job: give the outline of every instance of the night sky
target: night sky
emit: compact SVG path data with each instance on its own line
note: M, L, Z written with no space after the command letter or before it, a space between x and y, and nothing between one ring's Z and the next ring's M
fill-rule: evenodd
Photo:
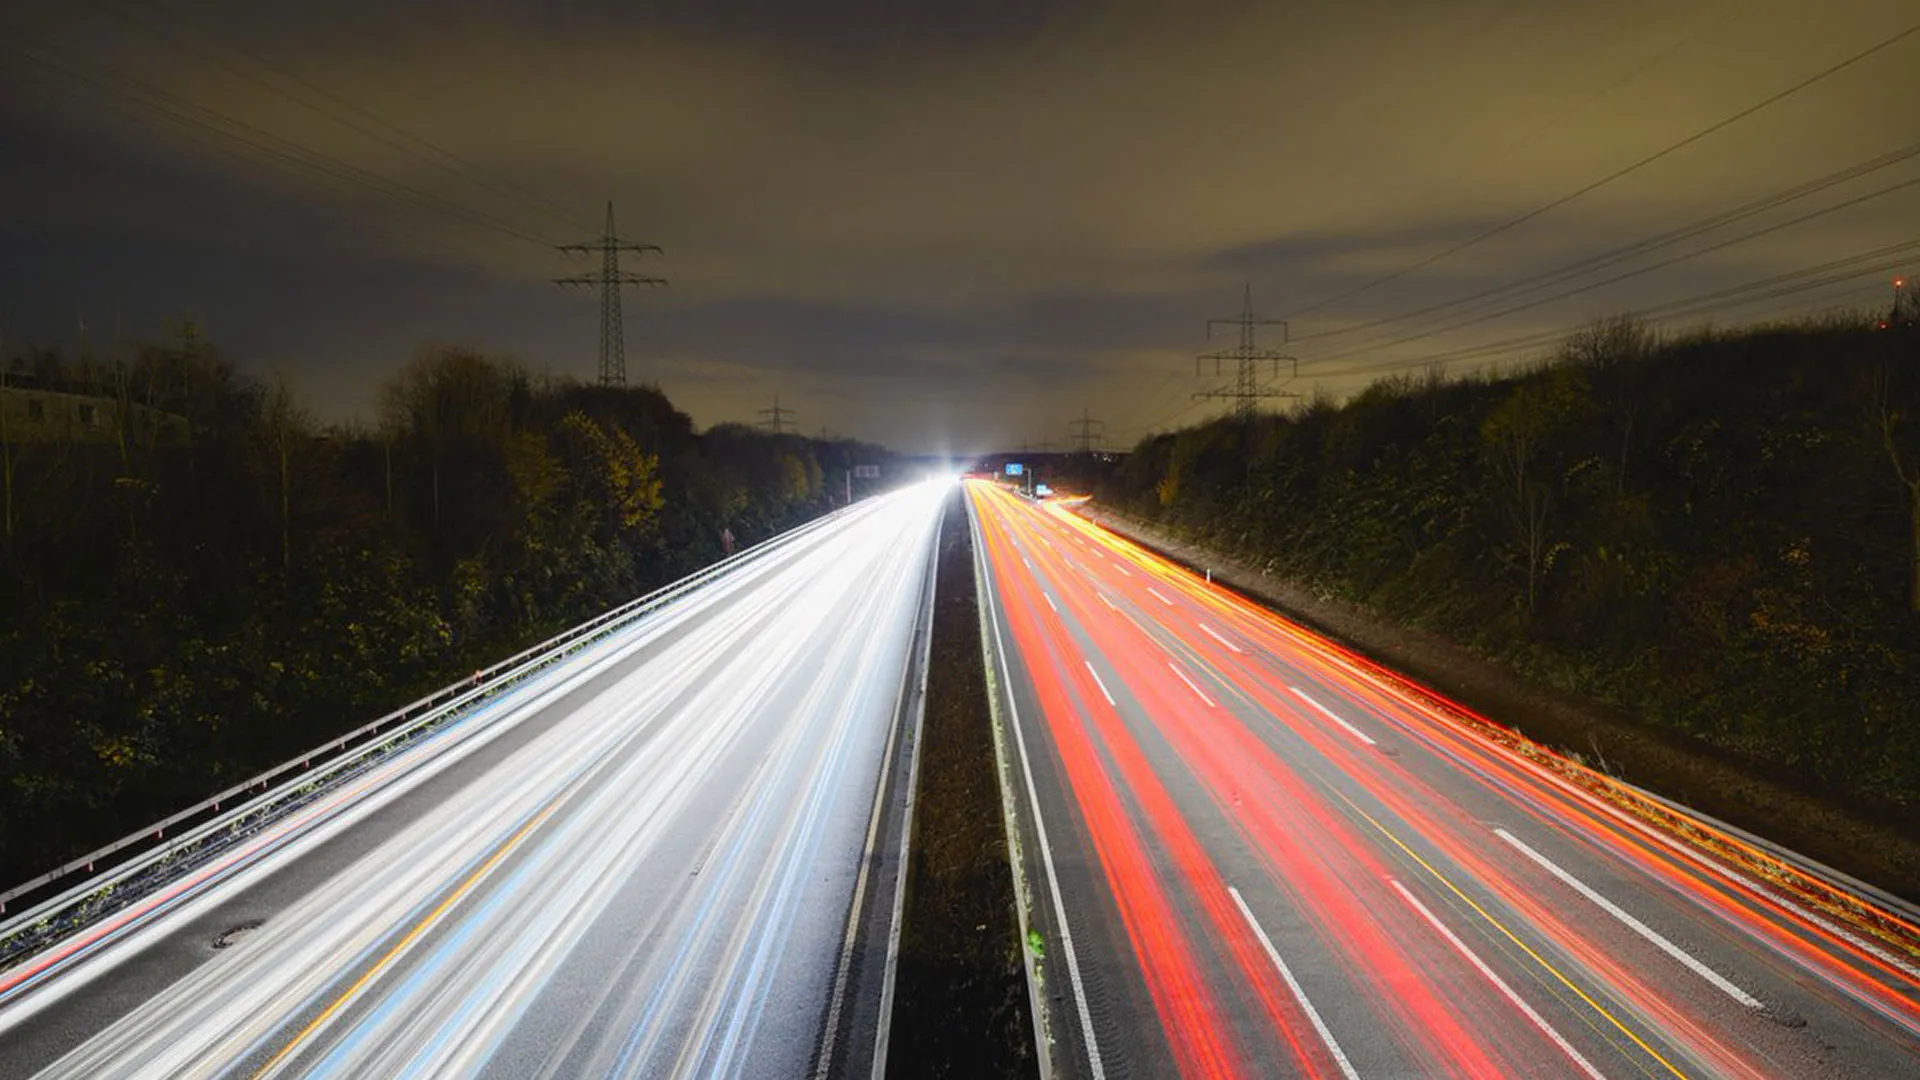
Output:
M369 416L378 383L424 341L468 342L589 380L595 372L597 303L547 282L588 268L547 245L594 239L609 198L625 235L666 249L627 267L672 281L626 297L629 375L659 384L701 424L750 419L777 393L801 424L920 451L1064 442L1084 405L1117 444L1207 416L1193 368L1208 318L1235 314L1246 282L1264 315L1291 317L1300 392L1350 393L1376 372L1443 356L1452 372L1538 354L1469 350L1727 288L1920 238L1920 183L1578 295L1555 295L1920 178L1916 155L1667 247L1545 288L1376 326L1372 322L1539 275L1920 143L1920 32L1634 172L1421 268L1361 289L1620 170L1909 28L1920 16L1907 0L1811 2L1341 0L1314 4L879 3L535 4L12 0L0 21L0 349L112 337L160 337L163 319L189 313L250 372L287 371L323 418ZM1721 324L1884 301L1894 256L1845 264L1821 288L1684 312L1666 325Z

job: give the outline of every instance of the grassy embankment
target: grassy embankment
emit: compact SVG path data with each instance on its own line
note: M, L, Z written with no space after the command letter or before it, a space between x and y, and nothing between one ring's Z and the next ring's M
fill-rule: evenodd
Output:
M1176 539L1237 561L1267 580L1257 587L1320 624L1339 614L1348 641L1371 620L1369 650L1505 722L1902 894L1920 889L1920 665L1920 332L1832 322L1656 341L1631 323L1608 322L1574 338L1549 363L1497 376L1383 380L1343 405L1319 400L1295 414L1242 425L1224 421L1143 441L1100 489L1099 501ZM1463 656L1506 672L1506 689L1462 687Z

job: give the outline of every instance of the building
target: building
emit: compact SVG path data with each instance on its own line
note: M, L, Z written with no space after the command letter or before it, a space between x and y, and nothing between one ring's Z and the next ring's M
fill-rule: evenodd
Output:
M24 385L18 375L9 375L0 385L0 439L16 444L73 443L114 443L121 437L123 425L127 434L163 445L185 444L191 435L185 417L112 397L63 392Z

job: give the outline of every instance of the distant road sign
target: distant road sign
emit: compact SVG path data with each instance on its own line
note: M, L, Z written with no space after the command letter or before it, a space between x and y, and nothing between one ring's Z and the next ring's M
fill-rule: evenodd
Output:
M877 479L880 475L880 465L856 465L853 470L854 476L858 478L869 479Z
M1018 476L1023 474L1023 463L1010 462L1005 465L1005 474L1009 476Z

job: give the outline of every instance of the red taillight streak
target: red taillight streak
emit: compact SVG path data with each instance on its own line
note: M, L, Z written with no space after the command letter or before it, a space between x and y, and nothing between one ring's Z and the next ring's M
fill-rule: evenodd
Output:
M224 856L214 863L175 883L53 950L16 969L6 972L0 980L1 995L70 959L90 950L171 904L188 896L211 881L278 845L312 821L323 818L348 800L374 784L370 778L363 778L330 799L303 810L277 824L245 846Z
M1545 769L1463 725L1506 732L1515 741L1524 741L1518 734L1413 681L1236 595L1204 584L1198 576L1076 516L1053 514L1058 527L1084 533L1137 563L1143 570L1231 620L1237 629L1270 651L1304 652L1329 662L1312 665L1320 677L1429 736L1442 736L1484 768L1526 788L1535 797L1588 826L1608 823L1605 830L1616 837L1665 829L1635 817L1633 827L1616 828L1626 811L1561 775L1591 772L1540 746L1528 745L1528 754L1553 760L1555 769ZM1709 906L1818 976L1829 978L1909 1031L1920 1032L1920 1004L1856 969L1839 964L1832 951L1851 957L1884 979L1911 986L1917 982L1910 973L1811 920L1799 901L1774 896L1756 885L1728 895L1717 884L1712 887L1720 902ZM1686 893L1702 895L1702 868L1659 844L1666 880ZM1763 934L1749 913L1740 912L1735 895L1791 923L1796 933L1782 934L1776 925ZM1763 866L1772 856L1702 823L1696 830L1711 835L1719 847L1746 852ZM1884 912L1883 919L1920 940L1920 929ZM1699 858L1718 861L1712 851L1696 848ZM1596 775L1592 778L1603 787L1612 783Z
M1287 996L1271 965L1238 912L1217 869L1116 710L1104 706L1104 698L1088 711L1124 785L1180 874L1188 893L1199 900L1214 938L1226 946L1243 979L1256 991L1263 1009L1308 1075L1319 1075L1334 1065L1324 1048L1312 1049L1296 1034L1308 1030L1308 1021ZM1154 716L1168 716L1171 705L1156 695L1152 707ZM1122 677L1129 688L1135 687L1135 678L1122 667ZM1090 694L1081 699L1092 702Z
M1266 673L1226 650L1216 648L1206 661L1272 718L1292 717L1288 727L1343 773L1361 782L1386 810L1532 926L1642 1012L1653 1016L1662 1030L1684 1037L1684 1044L1729 1076L1759 1075L1757 1069L1689 1016L1674 1009L1664 997L1536 896L1553 894L1553 882L1517 882L1505 860L1491 859L1460 837L1479 837L1485 832L1471 817L1408 770L1326 730L1282 694L1262 681ZM1269 757L1262 767L1281 768L1278 757L1257 737L1238 751L1247 758ZM1328 828L1318 800L1313 805L1318 828ZM1184 642L1191 647L1205 644L1195 640Z
M1659 1026L1729 1076L1754 1076L1759 1071L1707 1030L1676 1009L1628 969L1513 882L1504 865L1493 862L1454 838L1482 832L1453 804L1403 768L1330 733L1268 682L1272 675L1258 668L1246 655L1232 652L1204 635L1180 633L1181 627L1168 626L1184 643L1269 716L1293 718L1289 726L1328 760L1364 784L1390 812L1536 928L1637 1008L1658 1018ZM1218 734L1238 744L1228 767L1242 770L1246 761L1258 761L1256 769L1277 776L1286 766L1241 724L1230 723ZM1290 802L1307 810L1314 819L1310 830L1341 837L1341 846L1357 852L1362 841L1327 814L1325 804L1303 784L1294 784L1288 794ZM1266 838L1291 838L1300 830L1279 823L1263 830ZM1454 820L1442 823L1402 792L1410 792ZM1301 877L1298 863L1275 868L1279 880L1296 881ZM1299 889L1319 903L1328 895L1318 883ZM1385 783L1367 782L1368 774L1389 773ZM1372 949L1363 948L1369 964L1380 963ZM1376 879L1386 876L1377 862L1369 867Z
M1115 903L1182 1076L1225 1077L1243 1074L1238 1055L1218 1021L1213 995L1139 834L1078 717L1104 703L1079 664L1026 664L1075 803L1080 811ZM981 515L1003 610L1022 656L1047 656L1051 639L1038 617L1032 582L1013 571L1020 563L990 514Z
M1062 589L1134 695L1225 816L1241 829L1273 878L1321 928L1323 938L1338 945L1370 977L1368 989L1391 985L1399 994L1381 1014L1407 1020L1407 1034L1427 1047L1429 1061L1448 1061L1463 1074L1503 1073L1473 1032L1471 1022L1440 995L1428 974L1410 961L1396 934L1378 919L1381 912L1398 912L1385 888L1391 871L1372 854L1372 847L1240 721L1227 713L1196 707L1166 673L1163 647L1126 620L1104 620L1082 599ZM1339 860L1360 864L1360 874L1344 875Z
M1446 716L1449 708L1480 724L1498 727L1440 696L1237 597L1201 584L1197 577L1178 567L1162 567L1158 558L1146 552L1135 561L1156 578L1227 617L1240 631L1269 652L1305 653L1331 662L1306 665L1322 680L1428 737L1443 737L1457 754L1474 759L1476 766L1526 790L1534 798L1587 829L1592 841L1611 840L1623 849L1613 853L1643 868L1815 974L1849 990L1856 998L1910 1031L1916 1026L1916 1004L1798 935L1815 939L1894 980L1909 981L1898 968L1808 919L1797 906L1742 889L1737 895L1794 924L1800 935L1778 933L1782 928L1762 922L1698 866L1618 825L1618 809L1596 803L1596 796L1524 761ZM1221 667L1233 659L1199 638L1179 635L1199 652L1212 652ZM1540 808L1515 799L1524 812L1552 828L1568 831ZM1715 1058L1714 1040L1703 1036L1699 1048ZM1131 547L1122 540L1109 546L1124 552ZM1675 1027L1693 1027L1683 1019L1674 1020ZM1092 527L1073 519L1076 528ZM1110 534L1093 532L1104 541Z
M1632 865L1769 947L1814 977L1842 989L1910 1032L1920 1032L1920 1007L1866 971L1847 965L1836 952L1852 958L1884 978L1906 981L1898 968L1808 919L1804 911L1761 892L1736 888L1638 831L1626 828L1618 819L1591 803L1592 796L1538 771L1447 720L1418 710L1413 704L1387 694L1367 680L1320 669L1315 674L1379 714L1398 718L1399 723L1435 743L1435 748L1503 781L1520 797L1509 797L1514 806L1542 825ZM1417 785L1433 805L1451 810L1451 805L1423 785ZM1232 659L1220 653L1216 658L1224 663Z
M1406 1020L1406 1033L1427 1047L1429 1061L1446 1061L1465 1075L1507 1075L1511 1070L1495 1063L1472 1033L1465 1016L1454 1012L1371 912L1396 909L1385 902L1386 870L1345 824L1327 815L1307 831L1290 827L1261 799L1250 822L1231 798L1236 787L1249 790L1290 777L1278 765L1246 774L1243 759L1222 760L1212 739L1196 738L1185 723L1168 723L1190 712L1175 694L1158 645L1143 637L1155 661L1126 664L1133 647L1117 638L1112 628L1077 590L1064 588L1065 573L1054 576L1088 633L1103 639L1101 651L1119 666L1128 689L1140 693L1157 724L1229 819L1242 829L1275 878L1304 902L1297 905L1317 918L1328 939L1340 943L1345 953L1373 976L1366 988L1391 987L1400 994L1380 1014ZM1169 846L1204 904L1220 938L1229 943L1243 972L1261 992L1264 1005L1286 1041L1298 1048L1294 1029L1303 1026L1290 1003L1283 1004L1269 962L1257 952L1214 867L1115 712L1096 707L1103 737L1122 769L1132 793ZM1322 854L1309 859L1301 834L1338 836L1340 854L1368 863L1364 877L1383 897L1372 905L1364 904ZM1244 727L1228 717L1225 732L1250 737ZM1293 796L1318 801L1294 780ZM1331 1066L1323 1051L1315 1051L1314 1066Z

